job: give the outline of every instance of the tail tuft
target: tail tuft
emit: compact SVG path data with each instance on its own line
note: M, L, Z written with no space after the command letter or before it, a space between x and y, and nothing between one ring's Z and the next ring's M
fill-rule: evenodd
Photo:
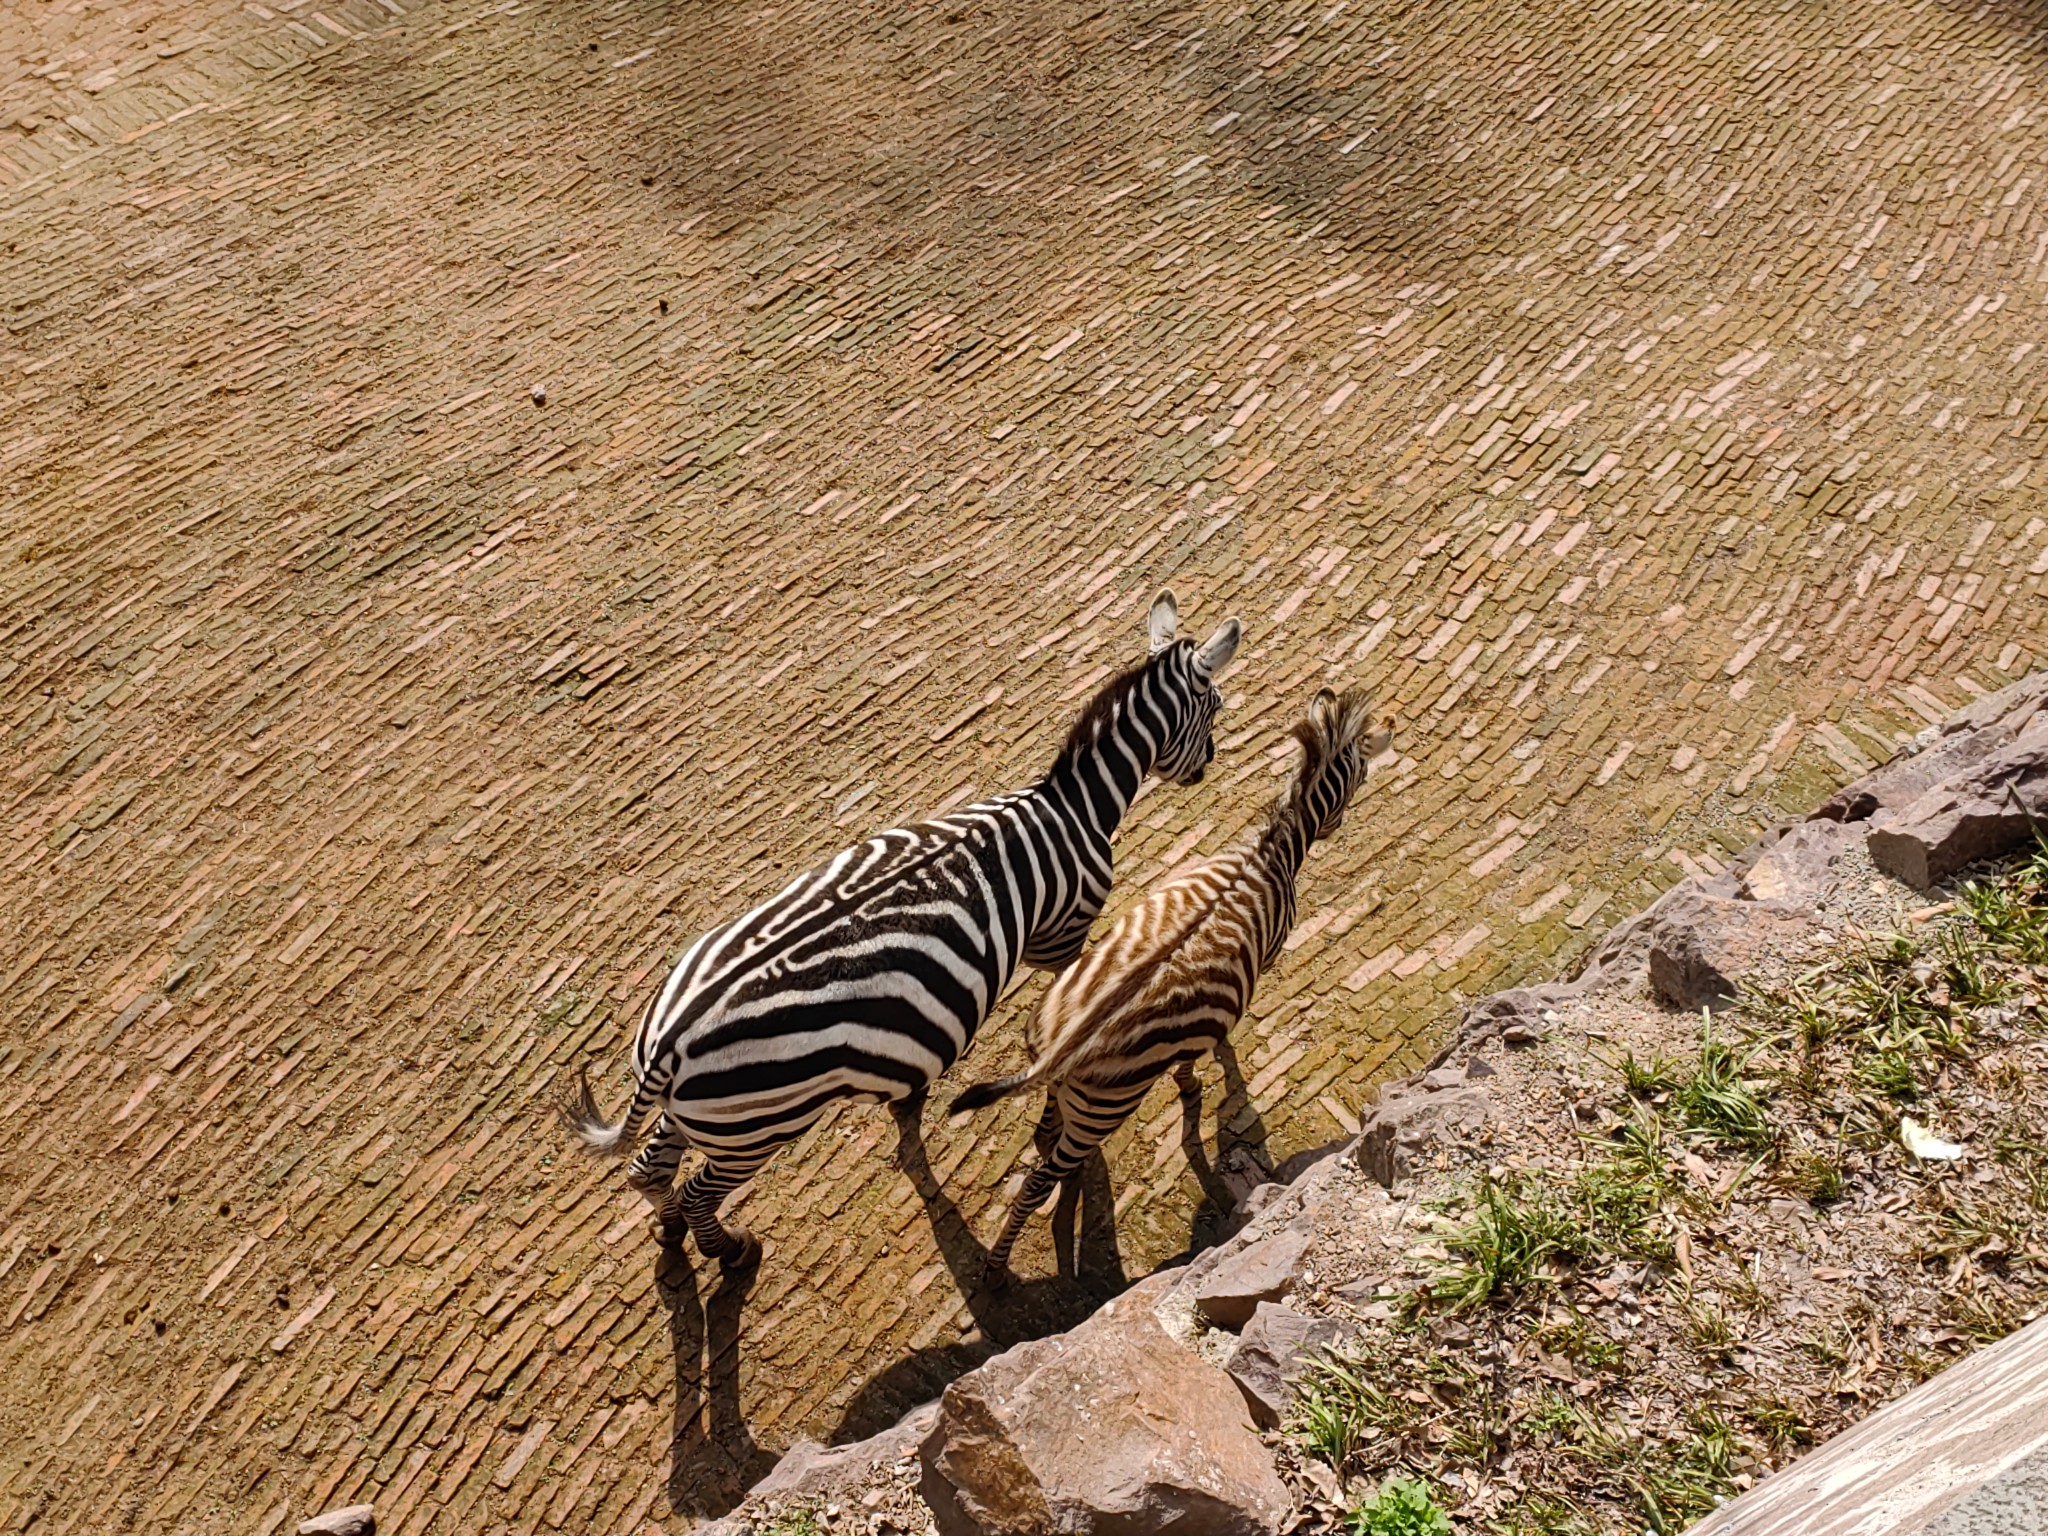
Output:
M1020 1074L968 1086L955 1096L948 1110L949 1115L956 1117L999 1101L1024 1087L1030 1080L1030 1073Z
M589 1148L600 1155L619 1156L625 1149L631 1111L615 1123L605 1121L599 1111L587 1079L587 1070L579 1064L577 1090L572 1094L565 1094L556 1104L556 1111L565 1126Z

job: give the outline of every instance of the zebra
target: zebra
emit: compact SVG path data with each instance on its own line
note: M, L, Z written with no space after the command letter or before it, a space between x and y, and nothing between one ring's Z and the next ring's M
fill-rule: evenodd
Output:
M1249 1004L1259 976L1276 962L1297 914L1296 878L1311 844L1336 832L1369 761L1389 748L1394 726L1390 717L1370 727L1367 695L1323 689L1293 732L1303 758L1262 827L1229 851L1155 888L1120 917L1080 963L1054 979L1026 1029L1031 1065L1023 1073L966 1087L952 1102L950 1113L961 1116L1035 1084L1048 1092L1037 1138L1040 1158L1026 1178L986 1259L985 1283L997 1288L1006 1282L1011 1251L1026 1220L1132 1112L1157 1079L1172 1067L1193 1093L1192 1063L1219 1046Z
M797 878L772 898L695 940L645 1009L632 1046L636 1093L619 1121L601 1119L584 1076L560 1109L571 1130L594 1152L621 1156L639 1127L656 1116L652 1138L632 1162L628 1181L657 1201L664 1244L675 1240L678 1214L702 1253L730 1273L752 1269L761 1255L756 1238L719 1220L720 1203L841 1099L888 1103L906 1129L931 1082L960 1057L1020 964L1057 972L1076 959L1112 883L1111 835L1148 775L1176 784L1197 784L1214 756L1213 725L1223 701L1214 677L1237 652L1242 627L1229 618L1200 646L1177 636L1178 609L1171 591L1160 591L1148 611L1148 659L1106 681L1079 714L1051 767L1035 786L865 839ZM664 1200L687 1148L700 1151L704 1162Z

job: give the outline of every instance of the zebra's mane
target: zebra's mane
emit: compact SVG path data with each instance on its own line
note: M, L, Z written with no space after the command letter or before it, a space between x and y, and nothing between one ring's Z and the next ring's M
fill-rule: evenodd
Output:
M1057 761L1064 762L1079 756L1096 745L1125 702L1140 686L1148 671L1164 657L1192 648L1192 641L1178 640L1156 655L1133 665L1106 681L1078 715L1063 742Z
M1307 815L1307 795L1337 756L1357 739L1371 718L1371 696L1365 689L1352 689L1336 695L1326 709L1313 711L1293 727L1292 734L1304 753L1288 783L1271 807L1257 846L1263 852L1285 836Z

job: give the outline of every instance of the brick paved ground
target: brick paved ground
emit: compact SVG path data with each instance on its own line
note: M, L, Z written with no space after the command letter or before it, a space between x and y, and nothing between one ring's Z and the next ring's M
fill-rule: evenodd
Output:
M311 1508L372 1496L396 1532L679 1529L790 1436L872 1425L1002 1338L1085 1306L1083 1287L1045 1282L974 1314L947 1274L961 1219L986 1232L1031 1110L930 1133L946 1250L871 1109L836 1116L771 1169L742 1212L771 1248L751 1295L655 1275L633 1203L563 1147L542 1105L576 1061L615 1066L649 979L688 937L859 830L1029 777L1089 688L1131 656L1149 592L1171 578L1194 622L1247 620L1216 774L1140 802L1121 846L1125 890L1236 831L1272 790L1287 722L1322 679L1371 680L1403 718L1402 756L1308 873L1303 928L1246 1026L1223 1135L1281 1156L1336 1135L1375 1077L1414 1061L1460 995L1556 968L1603 925L1951 707L2041 661L2048 405L2048 109L2039 8L1951 3L1475 5L687 4L670 0L32 0L0 16L0 900L0 1532L275 1531ZM1181 1248L1200 1194L1163 1099L1112 1150L1125 1266ZM990 1024L982 1065L1016 1056L1015 1001Z

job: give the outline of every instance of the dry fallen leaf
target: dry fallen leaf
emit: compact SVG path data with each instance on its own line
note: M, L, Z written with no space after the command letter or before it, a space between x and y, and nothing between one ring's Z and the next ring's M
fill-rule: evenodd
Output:
M1900 1139L1910 1154L1919 1161L1952 1162L1961 1158L1964 1149L1958 1144L1941 1139L1931 1133L1909 1115L1900 1120Z

